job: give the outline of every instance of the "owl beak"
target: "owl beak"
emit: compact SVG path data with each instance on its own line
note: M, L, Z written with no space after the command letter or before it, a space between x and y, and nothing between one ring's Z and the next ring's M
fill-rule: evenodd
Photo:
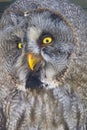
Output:
M32 71L36 68L35 67L42 59L41 55L36 55L32 53L29 53L27 56L28 63L29 67Z

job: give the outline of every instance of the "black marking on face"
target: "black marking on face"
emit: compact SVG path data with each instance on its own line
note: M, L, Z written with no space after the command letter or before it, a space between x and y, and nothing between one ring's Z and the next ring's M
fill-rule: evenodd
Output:
M40 72L36 71L32 72L34 71L30 71L26 77L26 84L25 88L28 89L26 88L36 89L44 87L43 86L43 84L40 80Z
M62 18L59 16L55 14L51 14L50 17L52 21L58 22L62 21Z

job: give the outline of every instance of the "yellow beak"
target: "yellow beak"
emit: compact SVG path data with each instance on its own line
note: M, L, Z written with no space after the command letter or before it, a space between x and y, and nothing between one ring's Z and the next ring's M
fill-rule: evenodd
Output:
M29 53L27 56L28 64L30 69L33 71L38 62L39 63L42 59L41 55L34 55L33 53Z

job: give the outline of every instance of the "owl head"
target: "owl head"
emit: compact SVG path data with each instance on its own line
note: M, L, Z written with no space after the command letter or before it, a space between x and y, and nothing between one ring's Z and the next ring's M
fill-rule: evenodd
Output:
M18 80L19 86L21 86L25 88L48 88L52 88L56 87L57 84L60 83L62 78L63 78L69 67L73 58L73 54L75 53L76 43L76 37L72 24L65 18L60 13L51 11L47 9L37 9L39 10L34 10L25 14L25 21L22 26L16 28L16 34L14 30L12 31L14 32L10 32L10 40L9 38L7 42L6 40L6 46L4 43L4 45L6 49L6 66L9 71L10 74ZM16 35L19 34L21 35Z

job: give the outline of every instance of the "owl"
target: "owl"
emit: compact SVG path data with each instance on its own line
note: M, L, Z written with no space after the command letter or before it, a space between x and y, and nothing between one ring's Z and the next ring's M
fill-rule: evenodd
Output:
M87 17L84 11L79 7L71 3L67 0L42 0L16 0L4 13L0 21L0 129L3 130L87 130L87 37Z

